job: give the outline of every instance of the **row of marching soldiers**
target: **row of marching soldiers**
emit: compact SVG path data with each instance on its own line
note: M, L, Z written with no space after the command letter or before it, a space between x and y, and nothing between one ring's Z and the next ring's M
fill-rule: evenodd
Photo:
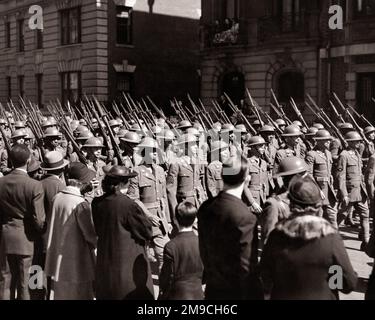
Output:
M275 127L269 124L262 126L257 120L252 124L258 135L251 135L244 124L216 123L206 132L200 123L194 123L184 120L173 128L160 118L151 131L142 123L133 123L128 130L121 119L111 119L109 124L121 151L121 159L116 158L113 151L106 149L96 119L89 121L93 132L89 130L85 119L75 120L66 117L82 153L87 161L83 166L93 174L84 191L84 196L89 204L93 203L105 193L107 187L106 178L130 177L130 183L125 192L130 198L135 200L152 223L152 238L148 245L148 258L157 264L161 273L163 264L164 247L177 233L176 209L180 203L190 203L197 209L207 199L217 196L224 186L222 175L223 164L232 158L244 156L248 159L249 175L244 188L243 199L249 209L257 218L260 232L253 246L261 249L277 222L290 215L287 191L289 181L295 174L310 174L319 186L323 203L322 216L337 228L344 222L354 226L353 215L358 214L360 218L360 230L357 237L362 241L361 250L366 250L370 237L369 207L373 213L375 166L374 144L375 128L369 126L363 130L371 144L365 146L359 133L347 122L338 125L348 145L345 150L341 144L321 123L314 123L311 128L304 128L298 120L288 126L281 118L274 122L282 133L281 138L275 136ZM47 241L51 241L53 229L51 218L55 195L65 188L66 181L63 173L69 165L79 171L83 168L71 166L79 162L79 157L59 129L59 124L51 117L43 119L42 127L44 131L43 144L37 146L31 131L25 122L15 120L13 131L8 128L9 121L0 118L0 124L12 146L25 144L33 157L28 164L27 171L30 177L41 181L43 186L47 231L35 249L34 262L48 269ZM0 171L5 177L12 171L7 150L2 146ZM67 289L60 291L55 287L55 298L69 297ZM46 274L53 277L55 271L47 270ZM197 233L196 220L192 228Z

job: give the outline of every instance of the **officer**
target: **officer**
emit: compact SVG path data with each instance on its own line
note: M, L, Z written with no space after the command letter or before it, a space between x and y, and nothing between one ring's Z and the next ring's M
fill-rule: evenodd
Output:
M353 207L360 216L361 220L361 230L359 237L362 241L361 250L365 250L366 247L369 240L369 210L367 202L367 193L362 172L362 160L358 150L359 150L362 139L361 135L357 131L352 131L347 133L344 137L348 144L347 150L342 151L338 159L337 172L339 188L339 196L342 203L342 207L339 212L337 222L339 226L346 217L349 210Z
M268 184L268 172L267 168L268 166L267 162L263 159L266 148L266 141L262 137L258 136L253 136L248 140L249 154L248 152L249 170L249 181L247 185L248 189L246 187L244 190L244 198L245 202L249 205L252 212L258 215L262 212L262 208L267 198L269 189Z
M300 137L302 134L299 127L295 125L291 125L286 127L282 135L284 139L286 144L284 148L277 151L276 155L275 160L274 172L277 173L278 169L277 168L280 163L282 159L289 157L295 156L304 159L306 150L302 146L300 143Z
M180 137L177 141L178 158L176 162L170 165L167 177L167 190L169 206L174 227L177 227L175 216L175 210L178 204L186 200L194 204L197 208L205 201L207 197L203 187L203 184L205 180L205 174L203 165L198 162L198 142L196 136L185 134Z
M267 199L264 205L263 211L259 219L261 227L262 241L264 245L269 235L279 221L287 218L290 214L288 192L287 192L290 180L297 174L302 175L306 174L307 168L305 161L297 157L294 156L283 159L278 167L278 171L274 177L276 179L281 178L283 182L282 187L275 196L274 195Z
M337 223L337 200L333 184L332 168L333 160L329 149L332 138L329 132L323 129L316 132L314 139L316 143L315 148L307 153L306 162L308 165L308 171L314 178L322 192L323 217L331 223L336 228L338 228Z
M207 194L210 199L218 195L219 192L223 190L224 185L222 177L222 170L223 162L226 162L230 157L229 149L228 144L223 141L214 141L212 144L210 154L211 152L211 158L212 162L208 165L207 170L207 178L206 176L207 182Z
M172 231L172 226L169 212L166 188L166 179L164 171L162 167L158 165L162 157L162 153L156 140L146 136L143 141L137 146L143 158L142 164L133 169L138 175L131 179L128 194L131 198L140 200L149 211L149 217L152 223L152 229L153 235L152 242L152 246L155 252L160 272L163 262L163 252L165 244L169 241L168 233Z

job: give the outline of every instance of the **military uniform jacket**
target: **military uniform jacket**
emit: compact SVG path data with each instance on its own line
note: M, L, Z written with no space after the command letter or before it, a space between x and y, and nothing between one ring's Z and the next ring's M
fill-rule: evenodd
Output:
M250 205L254 202L254 201L260 205L262 205L265 203L268 193L269 188L268 187L268 178L267 163L265 160L254 157L248 159L249 165L249 169L250 181L248 185L248 189L250 190L250 193L244 193Z
M296 156L302 159L306 159L305 158L306 151L300 143L299 143L293 148L286 146L286 148L278 150L276 153L275 159L274 172L276 174L278 170L278 166L280 163L284 158Z
M367 193L364 185L364 181L362 173L362 162L361 157L357 151L351 150L344 150L340 155L338 160L337 171L337 176L339 187L340 196L343 198L347 196L349 197L350 202L358 202L363 200L363 195L367 197Z
M189 164L189 157L182 157L170 166L167 177L167 190L169 206L171 214L174 220L175 215L174 215L176 206L183 201L186 200L190 201L198 207L205 201L207 197L203 187L202 181L204 181L204 166L200 164Z
M219 192L223 190L224 184L222 176L222 164L219 160L215 160L208 165L207 170L207 193L209 197L213 197L217 196Z
M333 163L331 152L327 150L323 152L319 150L312 150L307 153L306 160L307 165L308 163L309 172L314 178L324 195L323 205L329 205L331 200L337 201L333 185L332 167Z
M369 196L373 196L375 192L375 154L374 154L369 158L367 167L365 171L365 182L367 190Z
M160 219L158 225L153 225L153 236L161 233L165 235L168 233L168 225L171 221L169 212L166 188L166 179L164 171L160 166L156 165L151 166L153 167L152 173L146 165L141 165L133 170L139 174L130 180L130 185L128 191L128 195L133 199L138 199L142 202L149 212L151 214L156 216Z
M102 181L104 178L105 174L103 170L103 168L106 164L105 162L99 159L94 164L92 161L88 160L87 167L95 172L96 172L96 178L99 182L99 187L98 187L94 190L91 192L86 194L85 196L89 202L91 202L93 197L97 197L103 195L102 185Z

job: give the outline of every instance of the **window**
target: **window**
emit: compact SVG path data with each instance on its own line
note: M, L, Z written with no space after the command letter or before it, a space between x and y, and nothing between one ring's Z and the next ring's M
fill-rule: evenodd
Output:
M43 74L36 74L36 79L37 97L37 102L39 107L42 107L43 105Z
M11 47L11 24L10 22L6 22L5 25L6 42L6 47L9 48Z
M43 31L40 29L36 29L36 49L42 49L43 47Z
M132 93L133 89L133 75L132 73L122 72L118 72L117 75L117 97L122 97L122 92L128 93Z
M358 112L362 114L371 121L375 121L375 112L374 103L372 99L375 95L375 73L357 73L357 80L356 99L358 108Z
M23 52L25 49L25 45L24 41L25 33L24 20L22 19L17 21L18 25L18 50L19 52Z
M18 84L19 94L23 99L24 97L24 77L23 75L19 75L18 78Z
M120 44L131 44L132 42L132 9L131 7L121 6L117 6L116 10L117 10L116 20L117 28L117 43Z
M81 11L80 7L75 7L77 8L73 8L60 11L61 31L61 44L64 45L79 43L81 42Z
M11 78L12 77L8 76L6 77L7 89L8 100L10 100L12 97L12 91L11 82Z
M239 4L239 0L225 0L221 2L222 8L221 7L222 15L222 20L225 20L226 18L233 19L239 19L239 9L240 5Z
M354 2L353 0L354 6L354 18L357 18L369 16L374 16L375 14L375 0L355 0Z
M81 72L63 72L65 73L61 73L62 95L62 100L64 104L68 101L75 104L76 103L80 100L81 96L82 87L81 86Z
M279 19L280 27L281 32L293 32L298 31L302 24L302 13L300 0L282 0L276 2L276 12Z

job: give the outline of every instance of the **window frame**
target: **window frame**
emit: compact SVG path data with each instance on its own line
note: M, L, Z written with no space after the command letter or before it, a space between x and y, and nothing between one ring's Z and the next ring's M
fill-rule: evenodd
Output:
M122 92L128 93L132 95L134 87L134 73L128 72L117 72L116 75L116 97L122 97ZM120 77L123 76L127 77L129 87L128 91L121 90L119 89Z
M61 72L60 74L61 90L61 99L64 105L68 100L71 103L75 103L80 101L82 96L82 75L81 71L69 71L65 72ZM71 86L71 75L73 74L77 74L77 78L78 88L76 89L72 89ZM77 90L77 101L73 101L72 98L72 90ZM64 83L65 85L65 77L67 77L68 81L66 90L64 85Z
M45 48L44 47L44 42L43 44L44 40L43 31L44 30L38 29L35 30L36 34L35 37L36 45L35 47L37 51L38 50Z
M82 7L78 6L77 7L67 8L69 9L64 9L59 11L60 23L60 45L64 46L65 45L70 45L77 44L81 43L82 32L81 15L81 8ZM72 24L71 26L72 12L76 11L77 13L77 25L76 23L77 28L76 41L73 42L71 37L72 33Z
M358 9L358 1L360 0L354 0L353 3L353 20L364 19L369 19L374 17L375 15L375 0L361 0L362 2L362 9L360 12ZM372 4L372 6L373 12L369 14L370 13L365 12L365 7L368 3Z
M131 7L118 5L115 9L116 11L116 44L119 45L132 45L133 43L133 8ZM126 27L126 41L123 41L123 39L120 39L120 29ZM118 16L120 11L122 12L125 11L129 14L127 18L122 18ZM126 23L120 24L120 20L126 20Z
M43 93L44 95L43 86L43 73L37 73L36 75L35 73L36 85L37 97L37 101L38 105L40 108L43 107Z
M6 48L11 48L11 23L10 21L6 21L5 24L5 30L6 44Z
M7 89L7 93L8 99L9 101L12 97L12 80L11 76L6 76Z
M17 30L18 48L18 52L25 52L25 19L18 19L17 22Z

